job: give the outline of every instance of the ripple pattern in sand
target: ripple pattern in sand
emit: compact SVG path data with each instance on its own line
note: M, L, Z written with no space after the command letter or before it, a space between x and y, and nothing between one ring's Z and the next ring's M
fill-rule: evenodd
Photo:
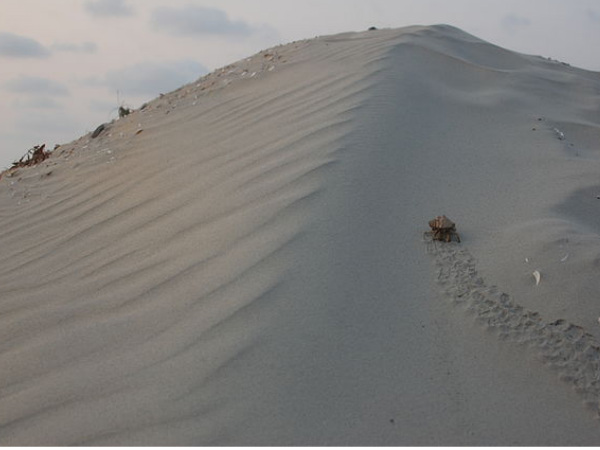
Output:
M84 137L68 146L52 160L53 177L40 178L34 167L12 182L25 187L0 197L0 247L0 443L4 445L70 445L74 444L147 445L192 445L216 443L252 427L252 406L262 400L253 380L253 352L267 340L266 333L290 300L280 295L293 267L295 251L315 219L311 210L323 197L324 181L337 164L356 109L364 102L379 60L384 50L379 42L367 38L358 58L356 42L331 46L324 42L307 49L309 62L224 88L206 93L199 84L167 95L111 125L111 131L93 140ZM26 188L37 194L20 199L17 194ZM288 46L291 57L303 58Z

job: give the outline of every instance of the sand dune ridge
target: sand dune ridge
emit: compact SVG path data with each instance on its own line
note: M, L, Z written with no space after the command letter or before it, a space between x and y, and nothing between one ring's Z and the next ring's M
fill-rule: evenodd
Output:
M7 445L492 445L571 445L596 443L600 435L596 417L580 404L598 408L598 328L594 294L600 287L594 275L600 253L599 229L593 211L597 187L600 84L597 74L552 61L503 49L447 25L330 35L268 49L157 98L125 118L113 121L96 140L87 135L58 149L44 164L3 176L0 182L0 443ZM435 270L421 240L429 219L444 213L457 222L463 244L437 247ZM541 270L542 282L536 287L532 270Z

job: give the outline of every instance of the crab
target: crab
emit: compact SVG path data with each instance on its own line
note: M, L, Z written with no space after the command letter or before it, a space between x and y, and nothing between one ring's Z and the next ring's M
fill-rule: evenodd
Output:
M460 244L460 238L456 230L456 224L449 219L444 215L443 216L439 216L429 222L429 225L432 231L425 234L427 234L431 236L433 240L450 242L454 236Z

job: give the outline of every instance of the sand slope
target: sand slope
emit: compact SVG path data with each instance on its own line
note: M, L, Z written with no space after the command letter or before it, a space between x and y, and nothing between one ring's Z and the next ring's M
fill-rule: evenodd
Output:
M597 259L600 254L597 175L600 158L600 76L558 63L501 49L447 25L351 33L293 43L262 52L152 101L144 109L113 123L96 140L86 136L63 147L42 165L4 176L0 182L0 444L49 445L244 445L390 445L593 444L600 439L598 374L600 369ZM433 245L422 238L428 219L443 213L457 221L463 244ZM536 269L543 275L538 287L531 274Z

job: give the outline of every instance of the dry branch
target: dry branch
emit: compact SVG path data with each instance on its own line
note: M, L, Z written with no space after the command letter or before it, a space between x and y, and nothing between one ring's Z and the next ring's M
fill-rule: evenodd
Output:
M27 152L19 161L13 162L12 168L34 166L42 162L51 156L51 152L45 150L45 143L34 147Z

